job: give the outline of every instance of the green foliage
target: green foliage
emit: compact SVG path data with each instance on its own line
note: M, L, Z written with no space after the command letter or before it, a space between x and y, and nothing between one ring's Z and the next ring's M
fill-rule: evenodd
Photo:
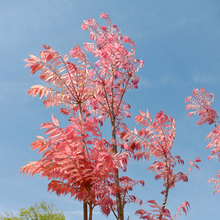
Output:
M62 211L60 211L56 208L53 208L56 206L52 203L48 204L45 202L41 202L39 206L37 203L34 203L34 205L27 209L23 208L19 210L19 216L17 217L14 216L13 213L5 213L5 216L0 215L0 220L65 220L65 217Z
M16 218L12 212L8 212L10 213L5 213L5 216L1 215L0 216L0 220L19 220L22 218L17 217Z

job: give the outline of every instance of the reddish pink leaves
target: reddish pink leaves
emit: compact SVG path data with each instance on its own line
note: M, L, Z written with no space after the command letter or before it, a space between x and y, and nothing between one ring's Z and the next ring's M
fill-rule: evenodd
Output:
M185 214L186 216L188 211L188 210L190 207L189 203L186 201L180 206L179 206L177 210L178 212L175 216L174 218L176 218L178 214L181 215L180 211L182 208L182 210Z
M199 170L200 170L198 166L199 165L197 165L194 163L201 162L200 157L196 157L198 158L195 158L193 162L191 161L189 162L192 167L190 169L189 167L189 172L191 172L192 168L195 167Z
M188 113L188 116L191 116L197 114L199 115L200 119L197 123L199 125L205 124L206 123L211 124L209 125L214 124L215 128L212 132L210 132L206 138L207 139L211 140L211 142L207 145L206 149L213 147L212 152L212 156L207 157L210 159L214 157L216 158L220 158L220 125L216 126L218 125L216 124L220 122L218 120L217 122L218 116L215 110L211 108L211 105L214 100L214 94L212 93L207 93L203 86L200 90L196 89L193 90L193 97L195 98L189 97L186 98L185 102L190 102L191 104L186 105L186 110L191 109L196 109L196 111ZM218 184L213 188L216 189L220 188L220 180L218 179L210 178L209 182L213 181L214 184ZM196 167L199 169L195 164L191 162L191 165ZM219 172L216 176L218 178L220 178ZM220 192L220 190L217 190L213 193ZM190 172L191 170L193 168L190 168Z
M108 14L104 13L101 13L101 14L100 18L104 19L108 21L110 21Z
M123 42L125 43L129 43L131 45L129 46L134 46L134 42L128 37L126 36L122 36L124 37Z
M189 102L191 103L186 106L186 110L191 109L196 109L195 111L191 112L188 113L188 116L191 116L197 114L199 115L200 119L197 123L199 125L201 125L207 123L209 124L216 123L218 116L215 110L211 108L211 105L214 100L214 94L212 93L207 93L203 87L200 90L196 89L193 90L193 98L190 96L185 99L185 102Z
M90 208L99 205L102 212L107 215L118 206L119 197L121 197L121 210L117 210L118 213L123 211L126 203L135 202L142 204L142 201L129 194L135 184L141 183L144 186L144 181L135 181L126 176L118 177L119 169L126 171L130 155L129 151L133 153L136 148L134 146L122 145L120 139L117 141L115 135L120 134L121 127L127 127L122 123L125 117L130 118L130 105L124 102L123 98L126 91L131 88L138 88L139 78L135 73L143 66L144 62L135 58L135 53L134 42L128 37L122 37L117 26L111 22L110 18L106 13L102 13L101 18L108 21L107 26L100 26L93 18L83 22L82 29L90 32L90 38L95 43L84 43L84 49L93 54L97 60L94 66L89 60L83 50L76 43L72 50L63 57L49 46L43 45L44 50L40 52L40 58L30 55L30 58L25 60L30 67L30 71L33 75L40 70L39 78L51 86L35 85L28 90L28 94L34 96L39 95L39 98L46 97L44 101L45 107L64 105L59 112L65 115L71 115L69 118L69 125L61 129L58 119L52 115L52 122L43 123L40 127L46 129L45 134L47 138L38 136L38 139L31 145L32 149L39 149L39 153L43 153L42 158L35 163L31 163L20 170L32 175L41 174L41 177L46 177L51 181L48 186L48 190L65 195L69 193L76 199L90 203ZM102 137L100 128L107 117L110 119L113 132L112 139L108 141ZM136 156L138 160L142 158L148 159L149 154L145 152L139 152ZM78 59L79 63L75 64L67 60L72 57ZM123 43L129 43L131 47L129 51L125 48ZM137 129L133 134L138 135ZM117 197L116 201L112 200Z
M175 173L174 169L177 163L184 165L184 161L178 156L172 156L171 151L175 137L176 127L174 119L170 116L168 116L162 111L156 114L156 119L152 120L151 117L147 109L146 115L144 111L140 111L140 115L136 115L136 123L143 127L138 132L135 127L134 131L130 131L126 126L123 126L124 130L121 134L121 138L127 141L124 144L124 148L129 151L133 154L133 158L138 160L144 158L148 160L150 156L154 156L156 160L154 162L148 169L155 173L155 179L157 180L162 179L165 189L160 193L164 195L164 199L165 203L161 207L153 200L148 201L150 207L153 208L152 212L158 212L158 214L152 214L142 209L137 211L136 214L140 215L140 219L165 219L173 219L168 209L165 208L168 194L169 190L174 187L176 183L180 181L187 182L189 172L185 174L181 172ZM188 208L188 203L186 202L178 209L178 214L180 208L186 213L186 211ZM196 163L201 161L200 158L197 158L192 162L189 163L193 166L190 169L194 166L199 169Z

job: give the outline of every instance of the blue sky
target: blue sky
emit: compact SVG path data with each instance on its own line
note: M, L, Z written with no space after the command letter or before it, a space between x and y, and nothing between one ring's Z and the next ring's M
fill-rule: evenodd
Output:
M184 101L187 96L191 95L193 88L205 87L207 92L214 92L215 96L213 107L219 114L220 110L220 68L219 55L220 47L219 10L220 4L219 0L187 0L183 1L165 0L121 0L117 1L113 0L82 0L78 1L70 0L42 0L30 1L2 0L0 4L0 105L0 134L1 139L0 144L0 214L10 211L17 213L18 209L30 207L34 202L51 201L59 208L64 211L67 220L74 219L82 219L82 204L72 199L69 195L58 197L53 193L47 193L47 180L36 176L32 178L19 174L19 169L30 161L38 160L40 156L29 148L30 144L36 139L36 135L42 135L39 124L51 120L52 112L64 125L68 118L58 114L58 110L54 108L44 109L42 102L37 98L33 98L26 95L27 90L33 85L41 83L37 75L31 76L27 67L23 68L25 64L24 59L28 58L29 54L38 55L42 49L41 44L49 45L63 55L70 51L75 42L81 46L90 39L87 32L81 30L82 21L92 17L104 25L104 21L99 18L102 12L108 13L113 23L117 25L123 35L129 36L135 42L137 58L145 60L145 65L139 72L140 80L139 89L129 91L124 98L131 106L131 119L126 121L130 128L134 128L134 118L141 110L146 111L147 107L153 118L160 109L176 120L177 131L173 154L181 156L185 161L185 166L178 167L179 171L186 171L189 167L189 161L201 155L200 172L196 170L191 171L188 183L179 183L170 192L167 205L173 215L176 213L176 208L185 201L189 202L191 206L187 219L183 214L177 219L202 220L219 218L219 210L220 194L213 195L213 184L206 183L210 178L216 176L220 163L216 160L207 161L210 151L205 150L207 143L205 137L215 127L207 125L196 126L197 117L188 119ZM154 199L159 203L163 203L160 194L162 182L154 180L154 175L146 171L151 162L142 161L138 163L131 160L127 174L134 179L143 179L147 182L145 187L137 186L133 193L145 201ZM126 216L130 216L130 220L139 219L133 213L141 207L133 204L126 207ZM94 220L106 218L100 215L99 210L95 208ZM150 211L145 203L142 208ZM110 220L116 219L111 214ZM108 129L105 130L106 136L108 136Z

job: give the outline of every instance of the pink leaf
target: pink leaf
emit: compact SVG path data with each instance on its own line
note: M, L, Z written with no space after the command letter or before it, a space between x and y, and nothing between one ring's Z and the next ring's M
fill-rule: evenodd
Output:
M151 122L151 117L148 111L148 108L146 114L147 119L150 119Z
M58 119L56 119L53 115L52 113L52 120L54 124L58 127L59 127L59 123Z
M39 139L44 140L44 137L40 136L35 136Z
M198 166L195 164L194 166L199 170L200 170Z
M46 45L42 44L42 47L45 49L53 49L51 47Z
M61 67L58 71L58 73L60 73L64 71L65 69L65 67Z
M129 150L129 148L126 142L124 144L124 148L125 150Z
M54 64L54 68L55 68L60 65L64 63L61 61L59 61Z
M30 57L34 60L40 62L41 60L37 57L33 55L30 54Z
M69 53L65 55L63 60L64 60L65 63L68 59Z
M140 110L141 115L144 116L145 116L145 113L144 112Z

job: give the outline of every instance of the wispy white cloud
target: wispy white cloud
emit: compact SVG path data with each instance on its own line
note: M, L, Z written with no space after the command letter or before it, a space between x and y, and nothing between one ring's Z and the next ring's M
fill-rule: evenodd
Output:
M148 89L149 88L154 87L155 84L150 80L145 79L141 79L139 83L139 86L142 88Z
M165 75L160 78L160 83L158 83L164 85L167 84L171 84L169 83L173 84L177 84L177 80L171 76L169 75Z
M192 79L195 83L208 84L216 85L220 83L220 75L215 74L211 73L205 73L198 70L195 70L192 75Z
M165 75L161 77L160 78L160 79L156 81L148 80L150 79L141 78L140 81L139 86L142 88L148 89L151 88L158 88L162 85L171 84L176 84L178 83L176 79L169 75Z
M0 99L2 100L7 99L10 103L10 101L14 101L19 100L26 101L28 100L27 91L30 86L30 82L26 82L12 81L1 80L0 83ZM10 96L10 100L8 100L9 98Z

